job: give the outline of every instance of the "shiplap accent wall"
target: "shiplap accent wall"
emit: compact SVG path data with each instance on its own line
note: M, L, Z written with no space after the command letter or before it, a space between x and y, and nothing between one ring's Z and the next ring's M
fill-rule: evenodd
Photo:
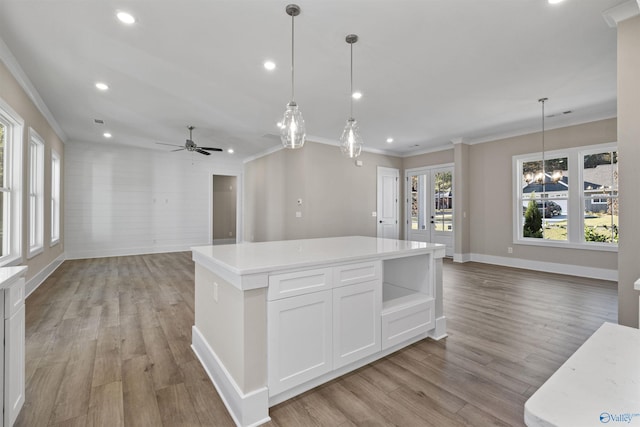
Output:
M139 254L188 250L191 246L211 243L212 178L214 174L240 175L243 165L225 153L212 153L211 157L194 153L176 152L172 153L115 145L68 143L65 147L65 248L67 259Z

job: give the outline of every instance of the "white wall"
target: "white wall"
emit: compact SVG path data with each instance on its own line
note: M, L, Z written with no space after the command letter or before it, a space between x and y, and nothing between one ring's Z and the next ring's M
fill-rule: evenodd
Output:
M212 175L217 174L241 174L242 164L223 153L215 153L210 156L180 152L172 153L108 144L67 143L65 153L65 238L67 258L84 258L187 250L192 246L211 243Z

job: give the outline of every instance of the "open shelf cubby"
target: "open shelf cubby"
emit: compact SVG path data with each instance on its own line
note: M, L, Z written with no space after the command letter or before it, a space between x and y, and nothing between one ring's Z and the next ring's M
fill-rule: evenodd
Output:
M394 311L432 300L434 295L433 290L431 257L430 253L411 257L383 260L383 299L382 314Z

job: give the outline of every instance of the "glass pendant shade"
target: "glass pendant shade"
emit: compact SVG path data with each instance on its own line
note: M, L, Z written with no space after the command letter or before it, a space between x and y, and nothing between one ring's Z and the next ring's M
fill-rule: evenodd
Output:
M359 156L361 152L363 144L363 141L359 133L358 126L356 120L350 117L347 122L340 139L341 152L351 158L355 158Z
M305 141L306 133L304 120L300 111L296 103L292 101L287 104L281 128L281 141L284 147L287 148L294 149L303 147Z

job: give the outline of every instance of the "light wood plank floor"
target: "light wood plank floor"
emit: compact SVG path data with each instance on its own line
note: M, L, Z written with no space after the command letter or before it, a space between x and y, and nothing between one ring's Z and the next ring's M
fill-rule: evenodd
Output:
M459 265L446 261L444 266L445 308L449 337L439 342L427 339L271 409L271 426L450 426L522 426L524 401L605 321L617 322L617 292L615 283L469 263ZM16 426L233 426L233 422L190 347L194 300L194 267L189 253L180 253L67 261L27 299L26 402Z

